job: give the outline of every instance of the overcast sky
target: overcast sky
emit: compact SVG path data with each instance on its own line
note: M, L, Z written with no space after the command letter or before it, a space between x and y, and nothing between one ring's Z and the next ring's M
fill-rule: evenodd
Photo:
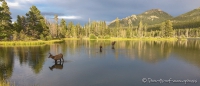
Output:
M34 4L41 12L44 15L48 18L53 18L53 17L56 13L60 18L64 18L67 22L72 21L76 23L81 23L82 25L87 22L88 22L89 18L93 21L97 21L102 20L107 22L108 23L115 19L117 18L115 17L123 18L135 14L141 14L141 13L151 9L160 9L168 13L174 17L184 13L200 7L200 0L6 0L12 14L13 21L15 21L17 15L24 15L28 12L30 7Z

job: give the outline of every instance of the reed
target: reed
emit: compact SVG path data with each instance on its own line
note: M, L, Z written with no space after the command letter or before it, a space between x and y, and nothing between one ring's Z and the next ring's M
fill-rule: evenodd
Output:
M162 41L163 39L163 41L167 40L165 41L171 41L178 40L178 38L175 38L171 37L167 38L153 37L149 37L135 38L121 38L113 37L109 39L100 38L96 39L93 39L85 38L85 40L153 40L157 41L155 40Z
M46 41L39 40L35 41L2 41L1 40L0 45L10 46L15 45L22 45L24 46L29 45L27 46L32 45L41 45L53 43L57 43L64 42L64 40L52 40Z
M15 86L11 84L9 84L11 83L4 80L0 80L0 86Z

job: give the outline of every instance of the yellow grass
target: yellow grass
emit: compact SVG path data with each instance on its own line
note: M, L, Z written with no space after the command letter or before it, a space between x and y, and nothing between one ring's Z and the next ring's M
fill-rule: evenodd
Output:
M101 39L103 38L94 39L84 38L84 40L167 40L165 41L172 40L178 40L178 38L164 38L154 37L150 37L136 38L119 38L113 37L109 39Z
M0 86L12 86L10 83L3 80L4 81L0 81Z
M27 46L32 45L41 45L53 43L63 42L65 40L52 40L46 41L38 40L36 41L2 41L1 40L0 45L22 45L24 46L29 45Z

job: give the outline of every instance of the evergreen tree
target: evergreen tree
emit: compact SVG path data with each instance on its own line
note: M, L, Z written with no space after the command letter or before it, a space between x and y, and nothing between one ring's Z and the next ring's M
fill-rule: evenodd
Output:
M119 32L119 30L120 24L118 16L115 21L116 23L116 31L114 31L114 35L116 32L116 34L118 38Z
M142 37L143 36L142 31L143 33L143 26L142 21L140 21L138 27L138 37Z
M147 24L145 22L143 29L143 33L144 32L143 34L146 38L147 32Z
M162 37L166 36L165 35L165 25L166 27L165 22L163 22L160 27L161 34L159 35Z
M73 31L72 30L74 25L73 22L69 22L67 26L68 32L69 32L68 36L71 37L73 35Z
M44 25L42 25L42 20L43 22L44 18L41 14L39 10L38 10L36 6L33 6L29 9L31 10L27 13L26 14L27 25L26 30L27 32L25 33L29 35L30 36L31 36L35 38L38 38L41 33L42 35L42 33L44 30Z
M165 36L168 37L173 37L173 29L172 22L169 20L168 19L165 23Z
M14 23L14 27L17 32L20 33L21 30L24 30L25 32L26 25L26 21L24 16L20 17L18 14L17 19L18 20Z
M46 40L49 35L50 37L50 32L47 20L45 19L40 19L40 22L42 26L42 31L41 35L43 35Z
M131 19L128 20L129 30L131 28L132 24L132 23Z
M58 22L58 15L55 15L54 17L56 28L55 26L56 30L56 37L58 38L59 37L59 33Z
M67 31L67 27L66 22L64 19L61 19L60 25L61 29L61 37L65 37Z
M11 18L12 20L11 15L11 13L8 6L6 1L2 0L2 5L0 7L0 17L1 15L0 22L0 30L1 34L0 32L0 38L8 37L8 36L12 35L12 26L13 28L12 23Z

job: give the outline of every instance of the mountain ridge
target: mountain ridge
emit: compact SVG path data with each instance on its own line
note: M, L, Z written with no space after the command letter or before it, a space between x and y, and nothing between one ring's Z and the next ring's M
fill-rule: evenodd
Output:
M128 20L132 20L131 21L133 25L138 25L141 20L144 24L150 25L157 24L166 20L168 20L174 17L169 14L165 12L160 9L150 9L152 10L148 10L142 13L137 15L133 14L130 16L128 16L124 18L120 19L120 24L123 28L124 27L128 26ZM110 27L114 27L115 25L115 20L113 20L109 25Z
M173 24L174 29L178 29L193 28L199 28L200 26L200 7L198 8L197 8L187 12L175 17L172 16L166 12L165 12L160 9L154 9L148 10L140 14L136 15L134 14L130 16L120 19L120 25L123 27L128 27L128 19L132 19L132 22L133 26L138 26L138 25L141 20L143 24L148 24L146 25L150 26L151 30L157 30L159 29L159 25L163 22L167 20L171 20ZM110 27L115 27L115 20L108 25Z

